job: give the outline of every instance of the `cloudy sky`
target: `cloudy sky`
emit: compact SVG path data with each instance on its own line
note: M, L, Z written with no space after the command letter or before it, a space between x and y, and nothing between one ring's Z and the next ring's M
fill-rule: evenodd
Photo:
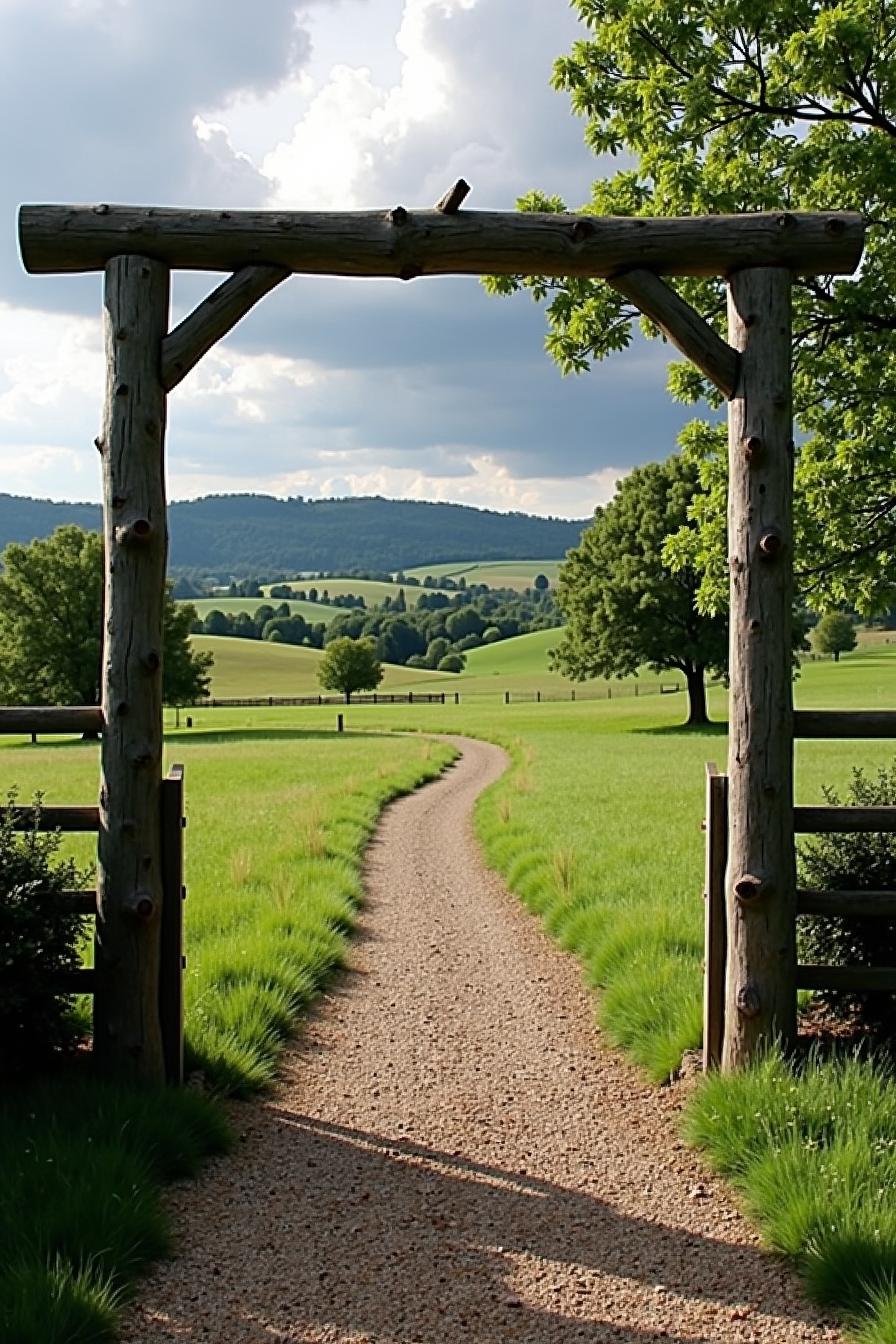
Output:
M0 0L0 119L4 143L0 240L0 490L69 499L99 499L101 481L94 447L102 394L101 280L98 276L28 277L18 261L14 215L20 202L120 202L240 208L357 209L431 206L459 175L473 184L468 208L510 209L519 195L536 186L582 204L592 178L609 169L589 155L565 97L548 87L552 62L581 32L566 0L148 0ZM395 282L294 277L268 298L171 394L167 468L171 498L243 489L311 497L373 493L581 517L611 495L614 481L632 465L667 455L685 415L665 393L666 354L659 344L642 342L585 377L563 379L543 350L544 316L527 297L490 299L472 277ZM221 277L179 276L174 281L174 319L181 317Z

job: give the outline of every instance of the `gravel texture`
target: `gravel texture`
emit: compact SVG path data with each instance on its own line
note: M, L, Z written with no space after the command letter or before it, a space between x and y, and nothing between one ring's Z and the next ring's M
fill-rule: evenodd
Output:
M285 1058L281 1083L265 1103L231 1108L242 1144L203 1179L175 1189L169 1197L181 1252L146 1281L124 1327L128 1342L213 1340L222 1344L304 1341L332 1344L459 1344L688 1341L836 1341L842 1336L807 1304L786 1265L762 1251L725 1188L676 1137L681 1088L655 1089L601 1040L593 1023L593 1003L573 959L558 950L479 858L469 819L475 797L505 769L506 756L492 745L458 739L464 757L444 778L388 808L368 855L367 902L349 971L332 989Z

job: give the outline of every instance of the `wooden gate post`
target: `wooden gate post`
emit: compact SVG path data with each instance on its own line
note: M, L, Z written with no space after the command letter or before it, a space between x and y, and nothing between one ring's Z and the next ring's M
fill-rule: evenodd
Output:
M101 436L97 443L103 460L105 555L106 564L102 682L103 735L98 860L98 898L94 1048L99 1065L106 1071L154 1083L165 1079L158 999L162 873L160 802L162 743L162 631L167 542L163 454L167 399L160 375L161 347L168 321L169 271L161 262L133 255L113 258L105 268L104 320L106 359L106 392Z
M796 1030L796 886L793 824L792 596L793 592L793 457L791 395L791 274L784 268L760 267L734 272L728 286L729 343L741 354L737 389L729 404L729 472L728 543L730 574L730 641L729 826L726 883L727 929L726 996L722 1067L729 1072L748 1063L761 1047L778 1040L786 1050L793 1042Z

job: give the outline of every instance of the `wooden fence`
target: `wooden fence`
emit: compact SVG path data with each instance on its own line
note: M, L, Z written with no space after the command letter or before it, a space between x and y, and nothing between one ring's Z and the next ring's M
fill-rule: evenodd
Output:
M165 1078L168 1083L179 1084L183 1081L183 972L184 968L182 904L186 893L183 883L184 775L182 765L174 765L160 782L159 801L159 824L161 836L161 910L159 914L159 970L157 995ZM100 732L103 726L102 714L97 706L57 708L0 708L0 734ZM100 833L101 817L99 806L53 806L0 808L0 814L14 813L16 829L81 833ZM105 996L97 996L99 970L84 968L59 975L54 983L61 993L94 995L94 1035L107 1025L97 1019ZM65 892L63 905L70 911L94 917L98 916L98 895L96 889ZM153 902L147 897L146 909L134 904L132 914L135 921L148 924L154 916Z
M728 893L728 781L711 761L706 767L705 948L703 1069L718 1068L722 1062L728 981L728 928L732 910L737 913L739 903L752 898L748 892ZM793 806L792 834L896 833L896 806L812 806ZM896 711L798 711L794 713L794 736L804 738L863 739L896 737ZM795 916L896 918L896 891L825 891L797 888ZM859 965L834 966L796 964L793 980L796 989L896 992L896 967ZM790 976L792 967L781 972Z

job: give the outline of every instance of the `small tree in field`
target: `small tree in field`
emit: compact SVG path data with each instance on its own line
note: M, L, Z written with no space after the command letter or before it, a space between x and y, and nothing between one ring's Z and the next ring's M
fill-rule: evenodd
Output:
M832 654L835 662L839 662L840 653L851 651L856 647L857 639L853 621L846 615L836 612L831 612L822 617L815 629L813 641L819 652Z
M374 640L370 638L352 639L346 636L336 638L328 644L321 660L318 672L318 679L322 688L342 692L347 704L353 692L376 689L385 674L382 665L377 656Z

